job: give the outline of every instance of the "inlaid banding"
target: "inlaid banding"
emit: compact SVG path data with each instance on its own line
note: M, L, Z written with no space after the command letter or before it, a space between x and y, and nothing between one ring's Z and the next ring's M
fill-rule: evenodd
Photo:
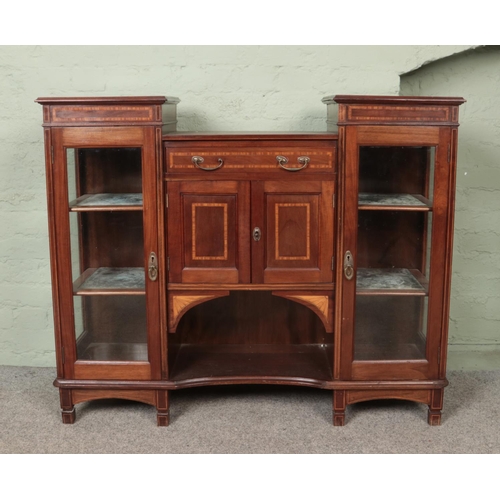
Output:
M192 260L205 261L227 261L228 257L228 207L226 203L192 203ZM197 255L197 231L199 227L197 220L197 209L201 207L211 209L223 209L223 251L221 255ZM218 232L214 232L214 234L221 234Z
M275 208L275 260L310 260L310 234L311 228L310 207L310 203L276 203ZM306 232L305 233L305 254L293 255L283 255L280 251L280 243L283 239L291 241L296 241L296 238L284 238L280 237L280 208L300 208L305 209Z

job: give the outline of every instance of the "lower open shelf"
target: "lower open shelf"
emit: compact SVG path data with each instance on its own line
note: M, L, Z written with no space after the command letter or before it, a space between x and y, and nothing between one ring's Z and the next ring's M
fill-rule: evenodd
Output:
M171 372L171 380L175 382L186 382L186 385L207 385L218 383L284 383L300 385L320 386L324 383L332 380L331 362L333 358L331 345L321 344L275 345L242 345L232 344L216 345L182 344L179 348Z

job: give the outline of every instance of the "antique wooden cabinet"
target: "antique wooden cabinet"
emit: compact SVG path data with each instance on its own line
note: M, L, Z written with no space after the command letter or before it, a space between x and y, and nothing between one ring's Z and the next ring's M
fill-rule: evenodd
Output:
M43 107L57 365L57 380L64 423L73 423L76 403L101 398L126 398L157 406L158 425L169 424L169 390L216 384L289 384L322 388L333 391L333 424L343 426L346 405L371 399L400 398L428 404L430 425L440 424L446 375L446 352L450 287L458 116L461 98L354 96L326 97L329 132L312 133L175 133L176 99L161 97L93 98L38 98Z

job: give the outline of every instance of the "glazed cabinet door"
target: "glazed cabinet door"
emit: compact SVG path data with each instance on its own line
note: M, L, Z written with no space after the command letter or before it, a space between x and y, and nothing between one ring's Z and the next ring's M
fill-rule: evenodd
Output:
M334 181L297 181L252 181L252 283L332 283L333 274L332 269L334 230L333 216L334 208Z
M168 203L168 233L169 283L193 283L234 284L250 282L249 227L250 195L250 183L246 181L202 181L167 181Z
M450 162L450 129L445 127L408 127L359 126L346 128L346 163L344 185L345 209L342 216L343 246L338 262L342 270L342 350L351 355L342 360L342 378L360 380L394 380L438 378L441 337L445 320L446 287L449 265L451 224L450 203L453 168Z
M70 127L52 129L51 136L53 154L52 175L52 190L57 258L55 263L59 297L59 312L65 377L69 379L117 379L146 380L160 377L159 341L160 335L157 194L155 183L158 167L155 127Z

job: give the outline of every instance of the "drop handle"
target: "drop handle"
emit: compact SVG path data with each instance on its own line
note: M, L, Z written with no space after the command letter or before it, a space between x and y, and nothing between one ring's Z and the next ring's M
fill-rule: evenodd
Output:
M148 275L150 280L152 281L156 281L158 276L158 272L157 257L155 253L151 252L149 257L148 266Z
M276 158L278 164L282 169L293 172L295 171L299 171L307 167L310 161L310 158L306 156L301 156L297 157L297 162L302 165L298 167L292 167L286 166L289 161L287 157L281 155L277 155Z
M255 227L253 230L253 237L254 241L258 242L261 238L262 235L261 230L259 227Z
M201 163L204 163L205 159L201 156L192 156L192 162L194 166L202 170L209 171L217 170L218 169L222 167L224 163L224 159L218 158L218 162L219 162L216 166L212 167L207 167L201 166Z
M344 258L344 274L347 280L351 280L353 278L354 272L354 264L353 257L350 251L346 251Z

